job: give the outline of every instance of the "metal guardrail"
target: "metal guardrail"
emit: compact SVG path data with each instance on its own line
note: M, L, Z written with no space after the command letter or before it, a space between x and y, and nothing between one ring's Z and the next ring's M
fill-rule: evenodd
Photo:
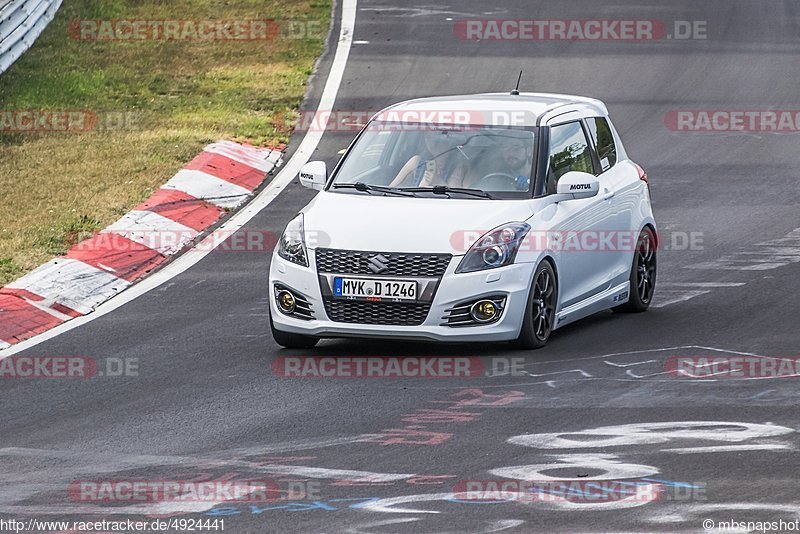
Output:
M0 74L6 71L23 53L29 49L55 15L63 0L0 0Z

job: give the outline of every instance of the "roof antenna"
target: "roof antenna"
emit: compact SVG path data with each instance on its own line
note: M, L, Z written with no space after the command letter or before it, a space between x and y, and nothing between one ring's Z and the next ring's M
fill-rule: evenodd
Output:
M517 83L515 89L510 92L510 95L516 96L520 94L519 89L519 87L521 79L523 72L521 69L520 71Z

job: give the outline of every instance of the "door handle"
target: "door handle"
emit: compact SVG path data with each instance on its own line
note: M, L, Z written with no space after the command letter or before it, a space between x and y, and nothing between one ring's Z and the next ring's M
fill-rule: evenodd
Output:
M615 196L615 192L612 190L607 190L606 188L603 198L604 200L608 200L614 197Z

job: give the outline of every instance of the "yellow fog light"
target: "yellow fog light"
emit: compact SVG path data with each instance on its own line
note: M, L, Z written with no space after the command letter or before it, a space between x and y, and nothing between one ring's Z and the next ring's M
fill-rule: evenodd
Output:
M475 303L471 308L470 313L473 319L478 322L487 322L497 317L499 311L497 306L492 300L482 300Z
M289 314L295 310L296 302L295 298L292 293L286 290L283 290L278 293L277 298L277 302L280 308L284 313Z

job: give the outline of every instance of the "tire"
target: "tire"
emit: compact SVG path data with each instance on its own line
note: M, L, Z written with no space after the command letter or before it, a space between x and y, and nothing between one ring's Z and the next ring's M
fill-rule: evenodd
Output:
M630 274L630 294L628 302L611 309L616 312L627 313L640 313L646 311L651 303L655 288L657 269L657 245L653 231L650 227L645 227L640 233L632 262Z
M280 331L276 329L273 322L271 312L269 319L272 335L276 343L284 348L293 349L309 349L315 347L319 340L319 338L311 336Z
M530 290L520 335L512 344L518 349L529 350L541 348L545 346L552 332L555 316L555 311L558 293L557 279L552 266L549 261L543 260L536 269Z

